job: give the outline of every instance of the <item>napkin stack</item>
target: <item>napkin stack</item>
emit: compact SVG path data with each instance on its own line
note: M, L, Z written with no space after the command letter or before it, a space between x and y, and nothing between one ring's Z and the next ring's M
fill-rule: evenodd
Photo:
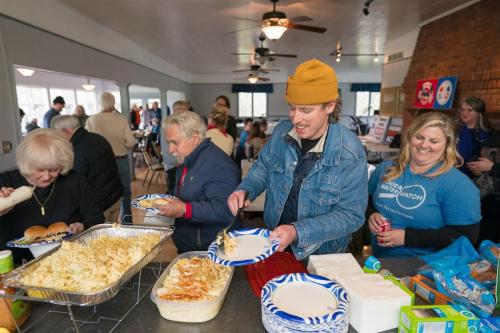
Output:
M309 261L307 269L310 273L320 275L336 281L342 285L346 290L349 296L350 302L350 324L360 333L365 333L378 332L392 329L398 327L399 316L401 306L408 305L412 305L412 297L389 280L384 279L380 274L365 274L351 253L343 253L341 254L315 255L309 257Z
M349 253L340 253L338 254L314 255L309 256L309 262L307 268L309 273L323 276L333 280L335 280L337 276L343 276L364 273L354 257Z
M392 329L398 327L401 306L412 305L412 297L389 280L384 279L380 274L371 274L361 273L359 274L339 276L336 280L347 290L350 301L350 324L360 333L365 333L378 332Z

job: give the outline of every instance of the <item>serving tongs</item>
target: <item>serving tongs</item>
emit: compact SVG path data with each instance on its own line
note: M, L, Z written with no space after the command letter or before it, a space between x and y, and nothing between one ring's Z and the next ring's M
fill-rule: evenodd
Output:
M224 239L225 239L224 235L227 234L227 230L230 230L239 217L240 214L243 208L244 204L248 198L249 193L245 190L244 201L242 207L238 208L238 209L233 219L228 226L227 226L218 232L216 236L216 244L217 244L220 251L224 254L225 254L225 248Z

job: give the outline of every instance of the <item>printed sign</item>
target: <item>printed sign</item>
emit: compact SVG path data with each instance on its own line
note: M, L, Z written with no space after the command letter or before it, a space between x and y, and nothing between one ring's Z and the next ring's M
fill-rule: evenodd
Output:
M424 80L419 80L417 83L416 96L414 106L421 109L427 109L432 108L435 98L436 91L438 80L436 79L428 79Z
M436 96L433 107L435 109L449 109L452 107L454 95L456 90L457 76L451 76L447 77L439 78L437 85Z

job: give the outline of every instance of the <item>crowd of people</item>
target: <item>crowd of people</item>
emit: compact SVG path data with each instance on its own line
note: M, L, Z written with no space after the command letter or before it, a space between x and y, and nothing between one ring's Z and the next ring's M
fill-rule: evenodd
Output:
M222 95L217 97L206 119L194 112L188 101L176 101L164 120L157 102L148 112L133 104L129 120L117 111L113 94L105 91L100 98L101 112L88 117L80 106L73 115L60 116L65 103L62 97L55 98L52 107L44 117L44 129L32 128L15 151L18 169L0 174L0 197L8 197L16 187L31 186L33 198L0 213L0 248L9 240L19 237L27 226L35 224L47 225L56 221L66 221L75 233L94 224L119 219L132 223L129 152L136 142L132 133L142 123L148 123L157 143L162 137L176 166L167 171L169 202L159 208L159 214L175 219L174 242L179 252L206 250L219 231L232 220L237 211L266 191L263 222L272 232L271 236L280 240L279 251L291 251L299 261L313 254L346 252L353 233L366 223L371 233L373 254L382 257L404 257L428 254L447 246L463 235L475 244L484 238L499 242L500 172L500 135L489 125L484 101L475 97L464 98L456 121L440 112L427 112L416 116L402 136L402 144L397 158L381 162L368 180L366 151L356 135L337 122L341 104L335 70L323 62L313 59L300 64L288 79L285 98L289 105L289 119L280 123L268 137L266 120L245 119L239 138L235 118L230 115L230 99ZM243 157L254 162L247 176L242 180L239 169ZM16 260L27 257L27 252L15 250ZM390 231L382 227L388 222L392 223Z

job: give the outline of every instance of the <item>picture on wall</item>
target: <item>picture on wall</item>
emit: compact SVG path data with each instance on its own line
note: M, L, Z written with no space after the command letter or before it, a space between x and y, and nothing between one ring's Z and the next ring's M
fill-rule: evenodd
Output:
M436 96L433 107L435 109L451 109L456 89L457 81L457 76L452 76L448 77L443 77L438 79L437 87L436 92Z
M419 80L417 83L416 96L414 104L415 108L426 109L433 108L433 103L434 103L438 79L426 79L424 80Z

